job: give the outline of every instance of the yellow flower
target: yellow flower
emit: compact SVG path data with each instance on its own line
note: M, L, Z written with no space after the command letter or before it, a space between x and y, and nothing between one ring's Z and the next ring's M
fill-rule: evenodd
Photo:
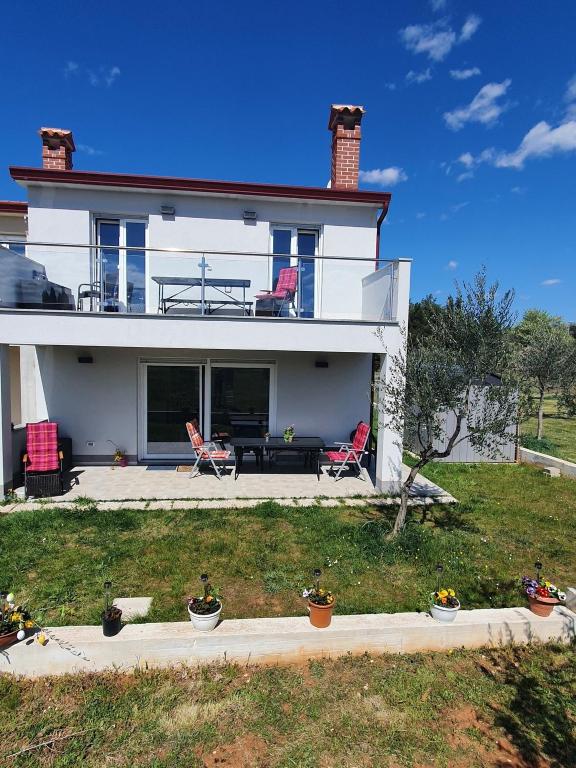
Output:
M442 590L440 590L439 593L438 592L440 598L444 598L448 596L448 591L444 589Z
M34 621L32 620L27 620L24 622L24 626L26 629L30 629L34 627Z
M448 595L452 597L456 596L455 595L455 591L452 589L448 589Z
M20 612L14 612L11 617L11 621L14 623L20 622L22 617Z
M546 588L550 587L551 586L551 582L547 581L544 582Z

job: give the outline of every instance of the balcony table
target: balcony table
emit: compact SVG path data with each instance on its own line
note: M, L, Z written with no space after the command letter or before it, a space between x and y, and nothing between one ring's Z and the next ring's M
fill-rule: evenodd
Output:
M171 308L184 304L200 306L204 315L206 306L208 309L207 314L211 314L218 309L228 305L240 307L246 315L250 314L253 302L246 301L246 290L251 284L250 280L230 278L206 278L204 280L200 277L153 276L152 280L158 284L159 292L158 311L164 314ZM188 288L201 287L214 289L225 297L224 299L210 299L205 297L182 297ZM233 288L242 288L242 299L237 299L230 294ZM165 286L180 287L179 290L169 296L165 296Z
M283 451L304 453L315 460L317 478L320 480L321 464L321 455L325 447L325 443L320 437L294 437L293 442L285 442L284 437L271 437L267 440L262 437L233 437L230 442L234 449L235 459L234 475L236 480L243 462L244 451L253 451L262 470L264 465L263 458L264 451L268 454L269 464L271 453Z

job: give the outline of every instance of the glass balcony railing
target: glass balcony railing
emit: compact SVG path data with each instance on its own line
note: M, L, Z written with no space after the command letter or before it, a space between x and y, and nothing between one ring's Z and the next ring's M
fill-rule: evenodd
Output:
M399 261L379 261L377 267L374 259L343 257L208 251L130 247L57 244L27 242L24 249L0 246L0 308L77 311L87 313L163 314L173 316L310 319L364 321L394 321L397 315L399 280Z

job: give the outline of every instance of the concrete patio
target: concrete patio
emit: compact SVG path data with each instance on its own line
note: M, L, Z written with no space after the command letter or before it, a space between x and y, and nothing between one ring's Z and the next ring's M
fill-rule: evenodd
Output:
M361 478L351 474L336 481L328 472L328 468L323 468L319 479L311 471L292 466L276 467L271 471L260 472L253 466L247 465L237 479L229 472L220 480L210 471L190 479L188 471L177 471L177 466L148 466L111 467L107 466L77 467L65 475L66 492L56 500L62 502L69 502L81 498L88 498L98 501L197 499L294 499L372 497L379 496L370 473L365 469ZM454 500L448 493L419 474L414 485L414 496L422 498L436 498L448 503ZM404 475L409 469L404 467Z

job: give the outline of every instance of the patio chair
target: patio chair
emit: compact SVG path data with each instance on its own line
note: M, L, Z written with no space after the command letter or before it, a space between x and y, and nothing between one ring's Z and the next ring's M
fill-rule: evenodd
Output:
M186 427L196 458L196 459L189 476L191 478L200 474L200 462L208 462L212 466L218 479L222 479L222 466L224 462L228 460L231 454L230 450L224 450L218 447L214 441L206 442L199 431L196 420L186 423ZM219 462L221 466L216 463Z
M296 312L295 300L298 278L298 267L289 267L280 270L278 280L275 289L271 291L263 291L255 296L256 299L262 301L272 301L273 311L273 315L280 316L285 306L291 307Z
M335 477L336 482L340 477L344 467L356 467L358 471L358 476L362 478L362 468L361 461L363 456L367 453L366 446L370 432L370 428L368 424L364 422L360 422L356 429L353 441L350 443L336 443L340 450L326 450L326 455L331 463L331 469L338 465L339 467Z
M62 467L63 453L58 447L58 427L57 423L45 421L38 423L30 423L26 425L26 451L23 457L25 496L41 497L58 495L63 493Z

